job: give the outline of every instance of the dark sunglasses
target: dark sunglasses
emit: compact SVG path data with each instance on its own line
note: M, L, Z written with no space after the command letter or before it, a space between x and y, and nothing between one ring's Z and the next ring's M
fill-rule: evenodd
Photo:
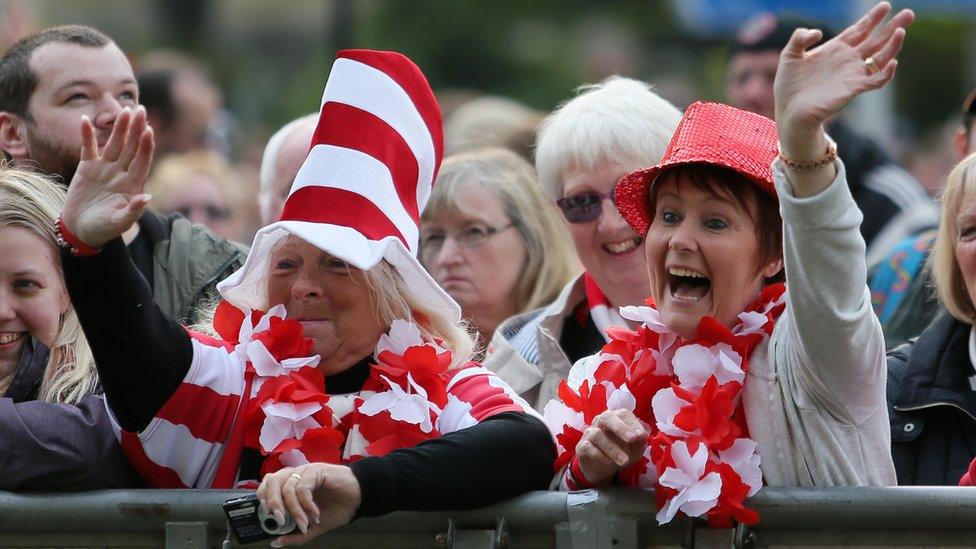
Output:
M599 218L602 212L603 199L610 199L615 207L615 186L608 193L586 192L560 198L556 202L567 221L571 223L586 223L594 221Z

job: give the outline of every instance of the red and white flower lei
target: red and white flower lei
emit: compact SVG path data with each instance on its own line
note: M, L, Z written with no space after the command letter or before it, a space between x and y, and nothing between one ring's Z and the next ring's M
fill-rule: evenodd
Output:
M772 333L777 319L785 308L785 285L776 284L765 287L758 299L739 316L739 323L730 330L711 317L702 318L695 339L681 340L665 326L654 307L622 307L621 316L642 324L635 330L612 328L607 330L610 340L599 353L573 369L568 380L561 383L558 390L559 400L549 401L543 414L558 443L557 469L569 465L570 474L580 475L575 447L596 416L607 410L630 409L649 431L647 452L639 462L617 473L618 484L654 489L658 506L657 520L661 525L671 521L678 511L694 517L705 515L713 526L728 526L735 520L749 525L758 522L758 513L744 506L744 500L763 487L756 442L749 439L740 397L752 350Z
M244 410L244 446L258 450L265 458L261 468L261 475L286 467L312 462L347 463L369 456L382 456L398 448L411 447L425 440L441 437L440 424L453 424L464 405L446 393L446 376L452 364L452 354L434 341L425 340L416 324L401 320L394 321L388 334L382 335L375 350L369 376L360 391L346 395L328 395L318 356L308 356L313 342L302 335L302 326L295 320L286 320L284 306L275 306L267 312L253 311L244 312L223 301L215 313L214 328L244 366L250 397Z

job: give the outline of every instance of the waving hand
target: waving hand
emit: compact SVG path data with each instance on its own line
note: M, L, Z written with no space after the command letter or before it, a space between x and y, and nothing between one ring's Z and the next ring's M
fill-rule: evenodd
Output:
M119 114L107 143L99 154L93 126L86 116L81 123L82 146L80 163L70 184L62 217L67 228L85 244L97 248L122 234L138 219L150 199L143 191L152 161L154 146L152 130L147 125L145 108L140 106L134 112L127 107Z

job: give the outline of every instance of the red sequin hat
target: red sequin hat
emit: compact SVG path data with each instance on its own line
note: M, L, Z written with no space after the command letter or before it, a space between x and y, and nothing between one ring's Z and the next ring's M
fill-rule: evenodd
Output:
M652 216L648 208L648 193L657 178L666 170L675 166L689 164L706 164L728 168L756 182L762 189L775 197L776 193L770 166L778 153L776 127L773 121L763 116L722 104L699 101L687 108L660 162L655 166L636 171L622 178L615 190L616 205L622 216L638 234L645 235L649 228Z

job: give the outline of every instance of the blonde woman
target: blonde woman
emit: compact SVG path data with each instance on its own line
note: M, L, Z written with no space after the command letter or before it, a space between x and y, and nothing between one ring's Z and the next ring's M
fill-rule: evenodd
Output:
M96 391L98 381L92 355L64 287L54 227L55 222L64 202L64 190L38 174L14 169L3 169L0 173L0 280L4 288L0 292L0 388L5 396L20 400L39 400L74 404Z
M533 167L516 153L503 148L485 148L448 157L443 164L421 222L421 259L434 278L461 306L465 319L479 332L482 343L489 341L497 325L511 316L536 309L552 301L580 270L569 240L560 226L553 208L549 207L539 187Z
M66 284L97 358L97 367L127 454L149 485L160 487L227 488L259 485L257 496L278 518L291 513L301 532L278 539L280 543L302 542L360 516L376 516L397 510L441 510L484 506L550 484L554 444L539 416L493 373L471 361L473 342L460 319L460 309L417 261L419 220L438 170L442 140L438 106L419 69L399 53L364 50L340 51L323 97L319 128L278 221L259 230L245 265L217 286L224 299L213 318L219 339L188 331L153 305L148 286L128 259L120 234L147 205L144 185L154 146L144 113L123 112L100 153L90 123L82 122L83 160L71 184L60 224Z
M888 401L892 440L892 453L900 485L956 485L973 459L976 440L976 405L972 385L974 377L974 338L973 319L976 314L976 194L976 155L969 155L950 172L941 200L942 211L940 224L929 266L936 284L943 309L919 337L891 351L888 356Z
M116 442L102 399L94 394L100 391L93 358L64 285L54 225L66 197L63 188L36 173L0 167L0 394L0 438L11 451L0 453L0 490L72 490L131 487L141 485Z

